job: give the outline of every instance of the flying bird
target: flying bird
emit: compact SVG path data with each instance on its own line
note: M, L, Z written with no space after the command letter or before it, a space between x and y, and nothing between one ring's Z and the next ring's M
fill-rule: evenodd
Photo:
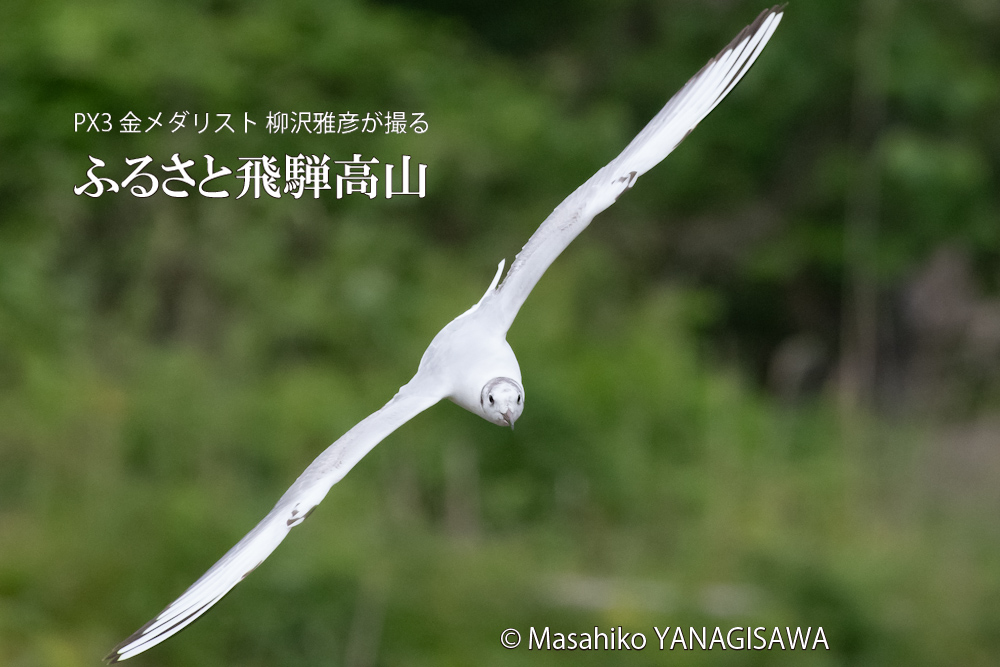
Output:
M678 91L621 154L573 192L542 223L521 250L501 283L505 261L501 261L491 284L477 304L450 322L435 336L422 357L415 375L381 408L357 424L324 451L301 474L265 518L174 602L115 648L105 660L113 663L135 656L176 634L204 613L265 560L292 529L304 521L327 494L375 445L415 416L446 398L492 423L512 428L524 409L525 397L519 364L505 336L526 299L547 268L596 215L608 208L646 172L666 157L733 88L757 58L782 19L784 6L765 10Z

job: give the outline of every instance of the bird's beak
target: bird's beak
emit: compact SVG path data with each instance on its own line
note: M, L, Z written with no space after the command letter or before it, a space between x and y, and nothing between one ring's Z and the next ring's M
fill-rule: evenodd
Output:
M505 422L509 425L512 430L514 429L514 418L511 410L508 410L503 414Z

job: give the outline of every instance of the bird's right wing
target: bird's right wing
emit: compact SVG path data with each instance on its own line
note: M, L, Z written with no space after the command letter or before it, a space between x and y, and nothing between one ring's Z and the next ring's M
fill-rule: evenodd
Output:
M335 484L378 443L404 423L445 397L431 376L419 373L383 407L359 423L329 447L312 462L282 497L264 519L177 599L152 620L116 647L106 659L109 663L125 660L152 647L180 631L208 610L271 554L292 528L302 522Z
M532 289L554 260L591 221L634 184L635 180L666 157L735 86L759 55L781 20L785 8L777 6L761 13L754 22L742 30L726 48L713 58L672 97L663 108L632 141L617 158L603 168L575 191L550 214L522 248L499 288L485 296L480 305L483 311L497 315L507 330Z

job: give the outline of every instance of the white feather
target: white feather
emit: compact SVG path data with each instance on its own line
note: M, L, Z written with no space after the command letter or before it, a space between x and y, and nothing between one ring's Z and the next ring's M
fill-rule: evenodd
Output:
M764 12L676 93L662 109L613 161L600 170L555 208L519 252L499 288L483 301L482 307L494 310L503 326L509 329L525 300L546 270L565 248L588 226L595 216L613 204L639 177L665 158L732 89L746 73L770 38L782 18L783 8L776 7Z
M387 404L351 429L316 458L292 485L263 520L165 610L114 649L107 659L112 662L128 659L171 637L202 615L271 554L291 530L302 521L340 479L378 443L416 415L445 398L495 423L513 425L513 410L519 416L523 391L517 360L506 341L506 333L528 294L554 260L598 213L607 208L643 174L668 155L740 80L772 35L781 18L782 8L765 11L699 72L664 107L619 155L562 202L527 241L500 286L496 287L505 265L502 261L493 280L481 300L438 332L421 359L416 375ZM502 407L483 406L483 387L500 377L518 402Z

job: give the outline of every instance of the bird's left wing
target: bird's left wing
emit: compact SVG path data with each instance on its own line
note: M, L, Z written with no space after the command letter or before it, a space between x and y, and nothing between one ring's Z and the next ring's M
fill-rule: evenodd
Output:
M723 51L713 58L670 99L665 106L617 157L576 190L553 211L531 237L519 253L499 288L485 296L480 307L486 312L497 315L507 330L532 289L554 260L591 221L634 184L635 180L666 157L733 88L757 58L781 20L785 8L777 6L761 13L754 22L742 30Z
M125 660L163 641L186 627L216 603L270 555L292 528L302 522L335 484L377 444L404 423L442 399L445 395L431 375L419 373L383 407L359 423L330 446L312 462L281 498L265 518L176 600L152 620L116 647L106 659L109 663Z

